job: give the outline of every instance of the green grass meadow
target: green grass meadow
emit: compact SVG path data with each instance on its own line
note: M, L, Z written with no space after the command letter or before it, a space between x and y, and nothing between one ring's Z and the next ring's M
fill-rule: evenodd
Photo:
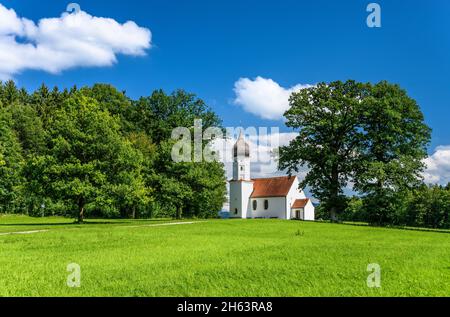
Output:
M90 220L88 224L80 225L72 224L72 220L61 218L36 218L0 215L0 296L218 296L222 297L233 296L450 296L450 233L392 229L350 225L278 220L193 220L193 224L163 225L174 220ZM71 288L66 285L68 263L78 263L81 268L81 284L79 288ZM381 268L381 288L368 288L366 281L369 274L366 267L370 263L378 263ZM8 234L36 230L40 232L24 234Z

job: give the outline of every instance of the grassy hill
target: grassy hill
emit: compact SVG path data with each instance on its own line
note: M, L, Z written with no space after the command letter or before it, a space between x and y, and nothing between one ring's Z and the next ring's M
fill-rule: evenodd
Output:
M181 224L167 225L168 220L137 221L127 220L96 220L82 226L71 224L71 220L60 218L31 218L23 216L1 216L0 223L0 296L450 296L450 234L443 232L428 232L321 223L275 220L212 220ZM381 267L381 288L369 288L366 284L368 263L378 263ZM81 288L69 288L66 284L68 263L78 263L81 268Z

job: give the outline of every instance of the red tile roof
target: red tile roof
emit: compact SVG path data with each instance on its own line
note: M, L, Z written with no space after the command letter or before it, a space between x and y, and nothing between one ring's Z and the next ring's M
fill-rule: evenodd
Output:
M291 208L304 208L308 202L310 200L308 199L297 199L293 204Z
M254 188L253 192L251 196L252 198L271 197L282 197L286 196L291 188L294 181L296 177L294 176L290 177L286 176L284 177L265 178L257 179L253 179Z

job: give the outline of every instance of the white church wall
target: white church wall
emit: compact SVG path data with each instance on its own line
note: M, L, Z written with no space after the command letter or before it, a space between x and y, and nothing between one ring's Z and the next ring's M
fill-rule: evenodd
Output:
M283 218L290 219L292 218L291 208L296 199L304 199L306 198L305 194L303 190L299 189L299 182L297 177L295 177L295 179L286 197L286 204L285 206L286 216Z
M242 197L243 195L242 204L242 210L246 212L242 216L242 218L249 218L248 213L249 207L249 199L253 191L253 182L250 181L250 182L243 181L242 184Z
M309 200L304 209L304 216L305 214L304 220L314 221L315 219L315 208L311 200Z
M300 219L303 220L314 221L315 219L315 208L310 199L305 206L304 208L299 208L291 209L291 219L297 219L297 210L300 214Z
M249 198L253 190L253 182L249 181L230 181L230 218L247 218L247 214L249 206L248 207ZM237 213L235 212L237 208Z
M229 207L230 217L241 217L242 213L241 206L240 201L241 203L241 190L240 190L238 182L235 182L231 181L230 184L230 189L229 187L230 195L229 193L230 198Z
M251 198L249 206L248 206L250 211L249 214L249 218L275 218L286 219L286 202L285 197L265 197L263 198ZM256 210L253 209L253 201L257 201L257 206ZM264 202L266 199L268 202L268 208L266 211Z

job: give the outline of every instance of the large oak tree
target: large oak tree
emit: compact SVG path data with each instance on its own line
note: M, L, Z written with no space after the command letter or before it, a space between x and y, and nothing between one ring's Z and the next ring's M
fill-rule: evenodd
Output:
M394 221L390 217L394 212L397 197L420 183L420 176L424 167L423 160L426 156L426 147L430 138L430 130L424 122L423 114L415 101L411 98L398 86L383 81L375 85L358 83L354 81L325 83L293 93L290 99L290 109L285 113L287 126L295 129L300 133L289 145L280 149L280 169L287 169L289 173L298 172L300 167L305 166L309 170L301 186L310 186L313 193L321 202L323 208L330 211L332 221L336 219L338 213L343 211L346 206L345 187L349 187L350 181L354 184L353 189L359 192L364 198L364 204L371 223L386 223Z
M343 82L337 81L330 83L320 83L313 87L301 90L290 97L290 109L286 111L285 116L287 120L286 125L295 129L299 134L289 145L280 148L280 154L279 165L280 169L287 169L290 174L298 172L301 167L305 167L309 170L301 185L302 187L309 186L314 196L320 200L324 207L330 211L332 221L336 220L338 214L345 209L345 196L343 190L351 178L355 169L355 165L358 161L359 146L361 146L362 132L359 128L358 114L360 113L361 101L368 93L365 85L352 81Z
M359 124L364 133L363 140L364 145L360 149L359 161L356 166L354 180L355 184L354 188L364 197L364 206L369 212L369 222L376 224L393 223L392 217L398 205L396 201L404 192L420 185L421 181L421 173L425 167L423 160L427 155L427 146L430 140L430 129L424 122L424 116L415 100L409 97L406 92L397 85L383 81L377 84L369 86L370 94L362 101L362 111Z

